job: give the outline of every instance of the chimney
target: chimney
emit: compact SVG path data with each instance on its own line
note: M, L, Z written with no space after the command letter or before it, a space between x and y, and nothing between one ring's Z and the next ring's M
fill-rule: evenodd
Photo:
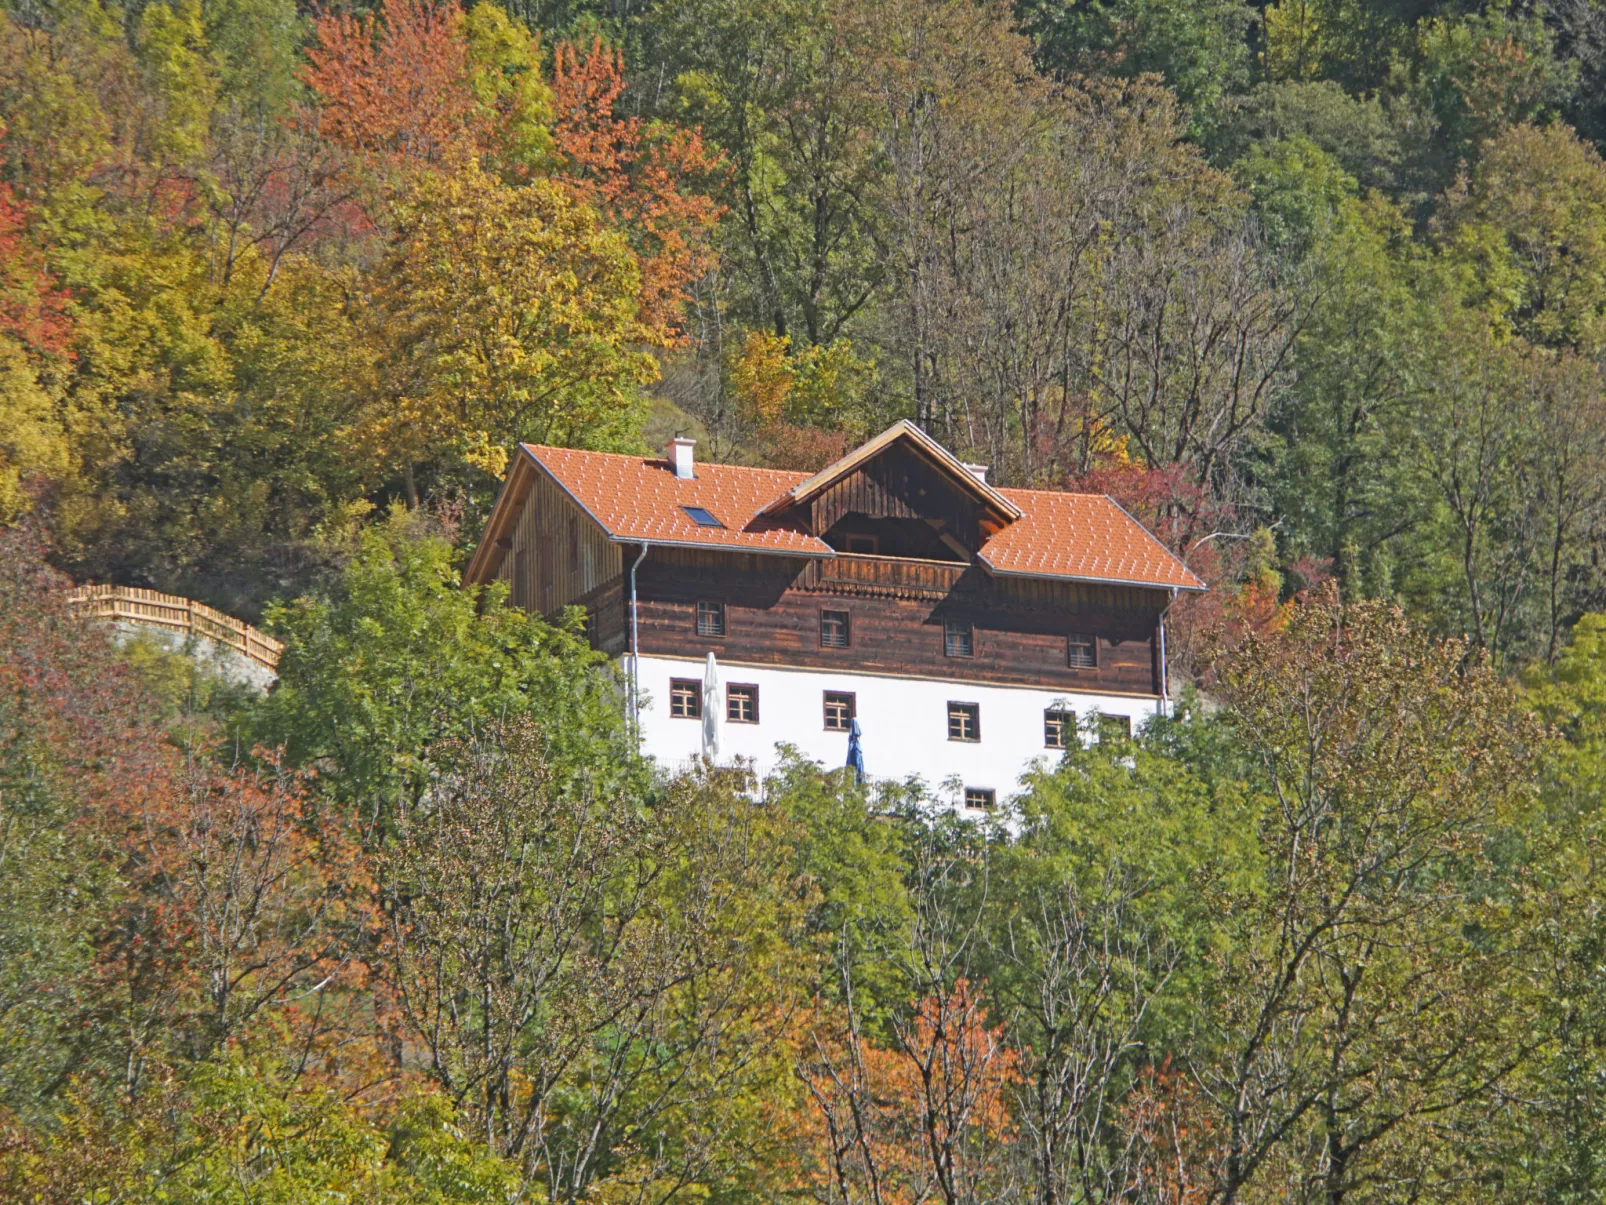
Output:
M979 482L983 484L987 484L987 475L989 466L984 464L968 463L963 463L963 467Z
M678 479L689 480L694 478L694 452L695 440L678 436L669 440L665 450L666 458L673 468Z

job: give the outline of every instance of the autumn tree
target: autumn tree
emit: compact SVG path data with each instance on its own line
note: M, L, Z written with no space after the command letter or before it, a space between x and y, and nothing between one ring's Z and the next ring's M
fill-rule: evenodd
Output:
M662 337L644 322L640 309L641 269L625 238L562 188L542 179L521 187L503 184L466 159L449 172L419 176L390 210L391 238L376 276L372 332L380 351L376 388L362 421L365 439L408 480L409 503L417 504L412 467L451 448L499 477L509 443L516 440L608 446L627 438L640 387L656 378L657 367L648 349Z
M516 1163L553 1200L573 1201L637 1184L645 1202L665 1202L690 1184L720 1184L755 1133L758 1117L748 1112L780 1066L767 1057L787 1008L788 974L780 959L795 915L782 886L786 847L763 813L718 776L679 780L647 810L607 781L564 772L551 739L527 719L434 751L440 774L434 791L404 809L376 864L387 923L377 969L397 1003L399 1037L419 1050L419 1068L448 1093L495 1151Z
M29 237L27 209L16 197L11 185L0 182L0 371L6 381L0 393L0 493L0 522L12 520L27 504L22 487L26 479L59 477L67 471L69 447L66 428L60 412L58 378L73 330L67 310L68 297L49 272L44 256ZM0 122L0 143L4 140L5 126Z
M1251 634L1223 671L1235 731L1264 791L1257 828L1267 876L1244 900L1240 933L1223 957L1219 992L1213 996L1221 1045L1200 1067L1201 1086L1219 1111L1223 1152L1212 1200L1243 1201L1269 1176L1304 1200L1366 1200L1374 1185L1438 1183L1462 1174L1456 1143L1438 1138L1439 1127L1472 1123L1495 1104L1499 1087L1542 1041L1524 982L1530 949L1522 926L1510 925L1501 842L1533 815L1532 757L1541 736L1515 705L1510 686L1474 658L1464 642L1425 639L1394 609L1375 603L1340 604L1331 591L1294 610L1281 631Z
M663 337L680 334L688 286L713 267L715 255L711 237L722 211L715 201L696 189L720 171L719 157L704 146L701 133L618 113L625 84L623 52L605 47L599 37L586 50L561 42L553 50L554 146L564 163L564 182L579 200L600 212L609 224L626 232L640 262L641 280L639 299L641 321Z

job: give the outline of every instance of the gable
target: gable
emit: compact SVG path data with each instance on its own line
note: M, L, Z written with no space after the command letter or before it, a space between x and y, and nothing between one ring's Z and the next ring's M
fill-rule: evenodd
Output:
M981 546L983 521L980 506L971 492L958 488L952 478L902 444L895 444L824 487L807 504L809 527L822 536L847 515L862 515L871 519L918 520L929 524L937 533L949 535L972 553Z
M766 513L775 514L808 506L819 496L883 458L897 454L913 457L923 463L953 493L973 499L983 534L990 533L1020 517L1020 509L1002 493L988 485L949 452L913 423L904 419L829 466L795 486L766 509Z

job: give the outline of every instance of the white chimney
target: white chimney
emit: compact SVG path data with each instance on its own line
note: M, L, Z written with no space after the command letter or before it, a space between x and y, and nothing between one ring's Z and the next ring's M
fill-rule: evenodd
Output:
M689 480L694 478L694 452L695 440L677 436L669 441L666 447L666 457L672 466L678 479Z
M987 482L988 465L972 463L963 463L963 467L979 482L985 485Z

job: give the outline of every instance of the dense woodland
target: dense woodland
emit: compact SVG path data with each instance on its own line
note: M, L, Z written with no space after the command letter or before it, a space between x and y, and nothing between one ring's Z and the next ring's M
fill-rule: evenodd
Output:
M0 24L0 1199L31 1202L540 1202L885 1205L1606 1201L1606 203L1606 7L1593 0L1486 6L1442 0L642 0L308 7L287 0L9 0ZM765 784L735 767L670 778L635 755L612 672L573 619L550 623L459 585L514 440L646 452L679 431L715 459L813 469L897 418L912 418L1004 485L1108 491L1213 585L1172 612L1177 714L1129 740L1107 733L1035 772L994 816L953 817L931 806L930 782L875 785L795 759ZM69 611L72 580L155 585L269 626L288 646L270 694L234 687L152 642L113 639Z

